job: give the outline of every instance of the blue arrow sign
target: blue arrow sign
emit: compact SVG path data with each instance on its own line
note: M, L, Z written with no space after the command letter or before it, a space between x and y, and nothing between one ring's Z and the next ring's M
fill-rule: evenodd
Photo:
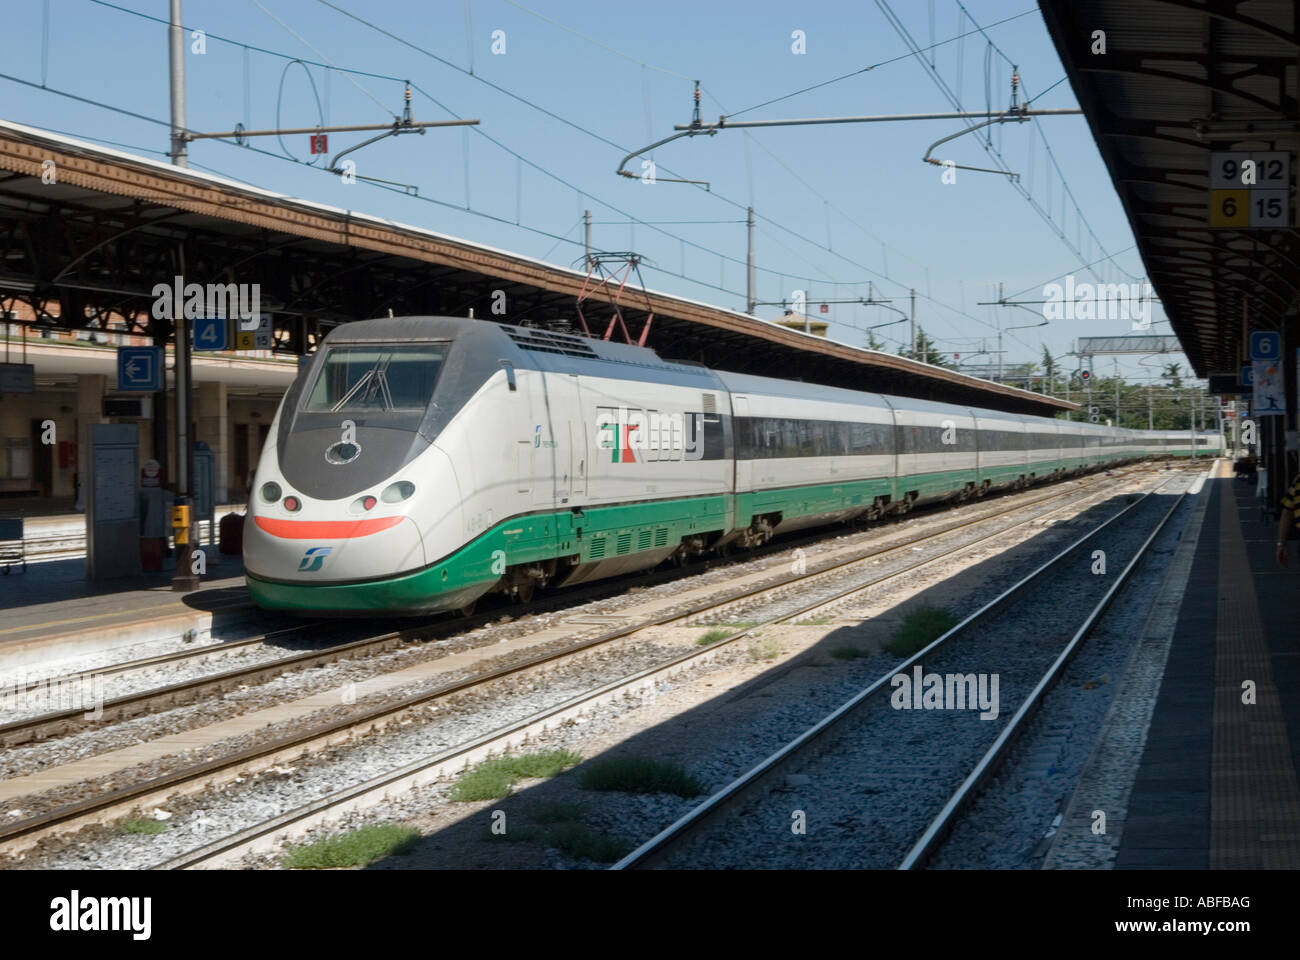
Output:
M227 322L225 318L210 317L206 318L194 318L192 322L193 326L193 342L195 350L225 350L227 346Z
M1250 357L1252 361L1261 360L1277 360L1281 354L1281 338L1280 333L1273 331L1252 331L1250 335Z
M161 347L119 347L117 351L118 358L117 375L119 391L155 392L162 389L163 361Z

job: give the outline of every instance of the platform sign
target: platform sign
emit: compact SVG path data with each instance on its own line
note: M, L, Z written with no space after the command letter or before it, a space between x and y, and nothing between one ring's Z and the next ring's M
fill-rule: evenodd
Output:
M1281 355L1281 336L1279 332L1273 331L1251 331L1249 343L1251 361L1270 360L1278 360Z
M1218 228L1245 228L1250 225L1249 190L1224 190L1211 190L1210 226Z
M1250 392L1253 388L1253 367L1250 365L1243 365L1240 370L1240 374L1239 385L1243 388L1243 392Z
M225 318L216 317L204 317L192 319L194 350L217 351L226 350L228 341L227 329L228 323Z
M311 154L324 154L328 153L328 134L314 134L310 136L310 150Z
M1254 190L1250 192L1250 204L1249 227L1271 228L1287 227L1289 223L1289 190L1281 189L1277 190Z
M155 392L163 389L163 362L162 349L158 347L130 347L124 346L117 349L117 387L118 391Z
M1290 153L1277 151L1261 152L1211 152L1209 176L1210 184L1209 222L1213 228L1284 228L1290 226Z
M249 350L268 350L272 348L272 318L268 316L263 316L249 321L239 320L235 340L235 349L240 351Z

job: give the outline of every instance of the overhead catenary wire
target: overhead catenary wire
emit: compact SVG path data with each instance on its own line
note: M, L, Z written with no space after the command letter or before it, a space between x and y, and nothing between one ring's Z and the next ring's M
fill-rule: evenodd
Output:
M738 111L725 113L729 120L763 107L772 105L879 68L908 59L913 55L909 53L889 58L799 89L786 94L757 103ZM922 49L931 50L963 39L980 31L976 29L949 38ZM998 21L990 26L1001 25L1035 13L1036 9L1032 8Z
M285 30L302 44L310 49L330 65L334 66L327 56L264 6L259 0L250 0L250 2ZM379 106L388 116L393 114L382 100L370 91L349 74L346 74L350 82Z
M463 68L411 42L326 0L317 0L322 4L376 31L425 55L446 66L466 74L496 90L590 137L619 149L625 149L607 138L581 125L569 120L538 104L482 77L470 74ZM400 82L398 78L353 68L344 68L332 63L315 63L274 50L215 34L209 33L208 38L229 43L262 53L288 60L298 59L310 64L352 75ZM891 280L888 276L880 274L863 264L830 250L808 237L763 214L758 215L778 229L816 248L826 250L841 260L859 268L864 269L886 280ZM161 18L150 16L105 0L90 0L99 5L156 22L165 23ZM465 134L466 152L466 210L471 206L469 198L468 147L468 130ZM941 301L937 301L927 296L926 299L945 310L949 310L957 314L969 317L964 311L960 311ZM744 209L744 205L715 192L711 195L739 209ZM678 74L647 64L648 68L684 79L683 75ZM600 46L613 50L603 44L575 31L568 31ZM842 285L851 285L859 282L857 279L847 281L826 281ZM867 231L841 211L837 211L865 233ZM756 139L753 141L775 159L775 155ZM771 275L774 271L758 265L758 271ZM704 248L697 244L691 244L695 247L712 252L711 248ZM550 21L544 17L539 17L564 29L563 25ZM644 63L638 58L628 57L620 54L639 63ZM894 58L890 62L906 59L906 56ZM521 10L532 13L517 3ZM1032 11L1027 11L1016 16L1023 16ZM665 167L668 172L674 172ZM741 262L732 258L734 262ZM709 94L712 99L717 100Z
M623 151L627 148L528 99L482 77L474 78L513 99L594 139ZM396 34L327 0L316 0L321 4L377 32L446 66L465 74L463 68ZM845 262L887 280L891 279L860 263L828 249L823 245L757 211L756 215L766 220L777 228L812 246L825 250ZM738 209L745 209L747 205L714 191L710 195ZM844 285L851 285L860 282L859 280L835 281ZM666 167L661 168L676 177L676 172ZM766 268L759 266L758 271L772 272ZM483 130L475 129L481 135L486 135ZM629 58L639 63L644 62L636 58ZM731 257L736 264L742 262ZM598 41L589 41L602 46ZM953 309L945 304L944 308ZM591 39L579 34L585 39Z
M897 286L902 286L901 282L893 280L887 274L883 274L852 259L837 251L827 250L827 247L813 240L802 233L786 226L773 218L760 213L759 217L779 231L783 232L808 245L816 249L826 250L835 256L840 261L851 264L873 275L881 277ZM598 134L570 121L566 121L561 117L553 112L511 92L494 84L488 84L499 90L503 93L516 99L535 109L539 110L545 114L555 119L565 122L589 136L591 136L603 142L613 144L606 138L602 137ZM208 34L210 38L217 39L236 44L248 50L252 50L287 59L303 59L289 56L280 52L226 38L211 34ZM392 77L388 77L382 74L372 72L339 67L337 64L327 63L317 65L329 70L337 70L340 72L359 76L363 76L382 79L397 80L397 78ZM939 308L957 315L978 320L978 318L972 317L967 313L941 301L936 300L927 294L921 295L921 298ZM105 0L92 0L92 2L96 2L101 5L159 22L164 22L157 18L151 17L108 2ZM467 188L466 203L463 209L472 214L478 216L486 216L490 219L496 220L500 222L509 222L501 218L494 217L473 209L470 200L468 192L468 177L467 180ZM412 47L455 69L465 72L464 70L451 63L412 44L407 43L407 45ZM684 247L688 242L692 248L704 251L717 253L706 246L688 241L683 238L678 237L679 243ZM355 20L365 23L369 26L374 26L360 18L348 13L341 8L334 4L326 3L325 0L319 0L324 4L345 14ZM684 271L680 274L674 274L670 271L658 271L671 275L675 275L680 277L690 283L700 283L694 278L687 276ZM860 280L853 280L841 281L827 280L823 283L832 283L840 285L849 285L861 282ZM760 267L759 269L767 275L772 276L778 275L776 271ZM741 207L742 205L733 200L723 197L719 197L733 206ZM385 34L396 40L402 40L390 32L378 28L380 32ZM837 208L836 211L854 223L860 229L864 229L858 224ZM617 210L617 208L593 197L594 200L602 205ZM759 141L755 140L755 142L770 155L775 156L771 151L766 149ZM736 258L725 257L738 265L742 262ZM635 222L643 222L639 218L629 217L629 219ZM430 202L432 198L424 197L419 198ZM550 236L546 231L533 231ZM457 205L449 204L443 204L455 209ZM704 286L713 287L713 284L701 284ZM468 130L465 135L468 144ZM585 191L574 190L587 195ZM536 166L529 161L525 161L531 165ZM652 69L656 69L651 65L647 65ZM291 159L285 158L277 157L277 159ZM127 111L128 116L133 112ZM671 234L666 234L670 237L675 236ZM134 114L138 117L142 117L142 115ZM905 59L905 57L895 58L898 59ZM483 82L482 78L475 77ZM152 118L147 118L156 123ZM726 291L728 292L735 293L735 291ZM497 146L502 146L499 142ZM643 62L638 59L637 62ZM309 63L312 61L303 61ZM561 182L564 182L560 177Z
M464 212L502 225L519 228L540 236L581 247L582 243L525 223L517 224L507 218L420 194L414 195L395 185L359 180L367 186L388 191L410 199ZM170 123L118 106L49 87L42 88L34 82L0 73L0 78L43 90L48 93L61 96L170 129ZM248 144L241 146L229 139L216 139L211 142L253 152L272 159L316 170L332 178L334 174L296 159ZM693 285L743 298L743 292L721 286L643 262L643 269L682 280ZM195 167L235 181L239 179L216 167L200 163L191 163ZM244 204L240 201L217 201L217 205L237 210ZM139 147L144 152L167 156L168 152ZM599 199L583 194L599 204Z
M932 69L920 53L915 41L901 20L886 0L876 0L878 8L911 51L912 55L955 109L963 110L960 101L936 70ZM1085 258L1068 236L1056 223L1050 212L1050 206L1045 210L1017 180L1009 177L1009 182L1030 204L1044 222L1082 262ZM1011 170L998 150L986 142L982 146L1002 172L1010 174ZM981 26L980 31L988 43L991 51L1014 67L1012 61L988 36ZM1064 179L1041 129L1041 125L1036 124L1054 166L1062 177L1064 190ZM960 3L956 0L964 15L979 28L978 23ZM1104 252L1104 247L1089 224L1088 230ZM1083 216L1076 203L1076 215ZM972 126L968 121L967 128L972 130Z

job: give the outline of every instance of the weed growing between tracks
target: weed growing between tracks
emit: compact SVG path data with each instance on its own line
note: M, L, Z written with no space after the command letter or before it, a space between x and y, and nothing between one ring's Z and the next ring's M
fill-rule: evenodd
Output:
M884 649L897 656L904 657L912 655L934 641L957 624L957 619L945 609L929 606L921 606L908 613L894 636L883 644Z
M599 791L612 791L634 793L670 793L685 798L701 795L705 792L705 785L690 775L678 764L635 755L603 758L593 762L582 771L580 783L584 789Z
M168 828L167 824L157 820L144 818L126 820L121 824L120 831L124 834L131 834L154 835L165 832Z
M696 640L698 646L706 646L759 625L759 621L735 621L721 624L709 630Z
M869 652L855 646L850 646L846 645L835 648L830 652L833 657L844 660L851 660L870 656Z
M465 802L504 798L509 794L514 783L522 779L550 778L577 764L582 758L579 753L561 749L517 756L508 755L487 760L477 765L461 776L451 789L450 800L457 802Z
M365 826L350 832L322 839L310 844L291 848L282 859L282 866L288 869L320 869L363 866L387 856L405 854L412 849L421 836L418 830L396 824L379 824Z

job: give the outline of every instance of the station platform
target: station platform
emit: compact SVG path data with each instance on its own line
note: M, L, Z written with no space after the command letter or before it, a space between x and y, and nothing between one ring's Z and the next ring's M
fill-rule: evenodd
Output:
M1110 865L1117 869L1293 869L1300 866L1300 658L1300 562L1294 541L1290 547L1290 567L1281 567L1275 559L1276 519L1262 511L1253 483L1232 479L1228 461L1220 460L1202 492L1208 497L1183 533L1183 541L1195 540L1176 612L1163 673L1128 798L1117 825L1118 842Z
M184 637L199 640L236 633L261 614L244 587L242 557L219 556L210 548L208 570L198 591L180 594L170 589L175 560L167 558L161 571L102 581L86 580L84 557L29 563L25 573L16 568L7 576L0 577L0 671L26 668L144 642Z

